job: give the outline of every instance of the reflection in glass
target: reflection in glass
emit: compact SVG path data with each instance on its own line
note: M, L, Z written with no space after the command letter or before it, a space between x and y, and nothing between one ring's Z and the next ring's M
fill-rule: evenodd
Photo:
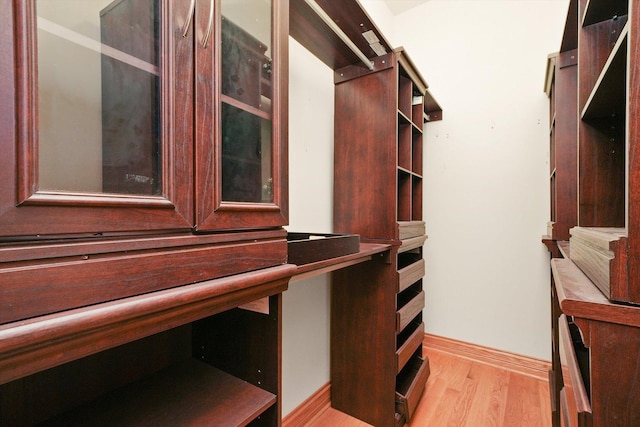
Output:
M39 190L51 191L96 192L143 195L160 195L162 190L159 120L159 8L157 0L37 0L38 55L39 149Z
M222 108L222 199L226 201L257 202L269 202L273 201L271 162L271 122L238 108L223 103Z
M222 0L222 53L221 76L222 98L222 197L223 201L248 202L273 202L271 103L272 94L271 23L271 2L267 0Z

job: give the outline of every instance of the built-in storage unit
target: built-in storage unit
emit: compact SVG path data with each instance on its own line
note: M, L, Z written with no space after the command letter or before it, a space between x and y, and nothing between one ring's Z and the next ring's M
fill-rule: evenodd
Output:
M640 218L636 212L638 208L636 173L635 154L638 138L634 113L638 103L632 92L636 78L633 71L638 66L633 48L638 41L638 26L629 20L631 3L625 0L608 2L600 1L579 1L577 24L578 30L578 118L578 171L578 226L571 231L572 258L612 301L640 303L640 275L634 274L640 259L640 242L639 238Z
M625 305L611 302L570 259L570 248L564 243L565 259L557 258L552 261L552 271L560 314L558 320L560 338L558 348L561 358L561 368L562 386L558 403L561 416L560 426L634 426L640 424L640 413L636 410L640 404L640 393L637 386L639 380L640 324L640 308L632 305Z
M261 2L166 0L89 0L64 6L64 2L0 0L0 150L0 360L0 424L4 426L49 423L53 425L188 424L279 425L281 416L281 295L297 268L287 263L287 120L287 89L288 1Z
M374 59L374 70L365 72L359 64L336 69L335 75L334 222L336 232L350 231L360 235L363 241L387 242L393 246L389 259L377 266L376 272L353 268L335 274L332 301L332 402L333 406L375 425L403 424L410 421L429 374L429 362L422 354L422 338L424 334L422 311L425 306L425 294L422 284L425 268L421 247L427 238L422 213L424 124L441 117L440 109L427 89L427 85L404 50L398 49Z
M335 19L360 35L355 44L368 53L354 56L309 7L318 3L295 0L289 17L289 1L121 0L85 0L80 7L60 7L60 2L0 0L0 225L0 425L184 424L277 426L281 424L281 295L292 279L336 270L332 311L332 397L334 405L383 427L410 420L430 371L421 351L424 303L422 245L426 238L422 212L424 122L440 119L441 110L403 49L393 51L357 1L320 3ZM366 111L375 104L368 90L357 89L355 99L366 107L353 113L354 123L385 123L386 144L370 152L379 158L349 157L350 167L336 159L336 169L346 172L335 188L355 187L349 177L379 168L382 187L360 186L366 196L349 205L337 191L337 235L297 235L291 240L308 245L293 256L302 266L288 264L287 198L287 48L290 19L293 33L335 69L364 62L370 71L357 65L343 69L350 74L338 88L386 76L377 90L388 94L383 110ZM366 140L351 137L340 148L369 152ZM376 213L371 228L362 221L345 221L356 211Z
M555 235L557 222L551 235L543 239L552 253L552 368L550 380L554 425L583 426L639 425L638 408L640 393L636 388L640 345L640 325L636 319L640 302L640 216L638 146L639 131L638 54L640 4L626 0L572 0L569 7L561 51L549 60L547 78L552 110L552 170L552 205L558 218L573 218L573 209L577 208L576 224L569 227L569 236ZM571 111L574 105L577 135L561 143L558 138L561 114ZM561 75L568 75L567 58L572 56L577 48L577 71L577 80L570 79L565 91L559 87ZM576 173L560 176L559 158L568 158L578 163ZM557 202L575 190L578 197L568 207Z
M424 184L423 151L425 123L442 119L442 109L431 94L425 81L403 48L393 49L357 0L337 2L329 0L291 0L291 35L335 72L334 193L334 233L358 234L364 244L381 243L390 246L390 251L366 264L353 265L333 273L331 312L331 404L335 408L377 426L403 425L411 419L429 374L429 363L422 353L424 330L422 311L425 306L425 293L421 282L426 270L421 249L427 237L422 213Z
M577 80L578 76L577 27L569 24L565 29L560 51L548 56L547 71L545 82L545 92L549 98L550 112L550 128L549 153L550 175L550 220L548 224L548 232L544 239L555 241L569 240L569 230L577 224ZM568 14L575 22L577 14L577 2L573 1Z
M296 268L289 264L128 298L0 326L0 418L5 426L44 425L119 425L164 424L178 425L211 424L245 425L255 419L255 425L279 425L280 399L281 294ZM253 301L257 298L265 300L264 311L256 312L234 307Z

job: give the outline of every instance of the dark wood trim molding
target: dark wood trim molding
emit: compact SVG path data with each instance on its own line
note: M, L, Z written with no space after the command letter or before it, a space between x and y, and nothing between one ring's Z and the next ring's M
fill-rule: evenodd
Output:
M330 387L330 383L327 383L319 389L286 416L282 419L282 427L294 427L306 425L325 411L330 408L331 404Z

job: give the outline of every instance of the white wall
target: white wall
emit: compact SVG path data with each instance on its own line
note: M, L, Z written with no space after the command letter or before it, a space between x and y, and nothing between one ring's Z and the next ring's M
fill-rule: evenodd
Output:
M548 184L548 101L543 90L547 54L559 49L568 4L566 0L433 0L397 16L395 36L407 49L444 109L444 121L428 125L425 154L425 219L430 237L425 246L427 305L424 312L427 332L544 359L550 359L549 268L547 251L541 241L549 217Z
M290 38L289 182L290 225L286 228L291 231L327 233L332 231L333 193L333 128L334 96L333 71L325 65L294 40ZM326 274L306 280L291 282L283 297L283 414L287 414L329 381L329 350L330 276Z
M429 236L425 246L427 306L424 312L427 332L544 359L550 359L548 254L541 242L548 218L548 104L543 91L546 55L558 49L568 0L431 0L394 18L382 0L360 0L363 6L393 44L405 46L444 109L444 120L428 125L425 155L425 219ZM333 72L290 38L290 231L330 231L332 210ZM329 380L329 275L312 279L292 283L284 296L283 319L283 412L285 416Z

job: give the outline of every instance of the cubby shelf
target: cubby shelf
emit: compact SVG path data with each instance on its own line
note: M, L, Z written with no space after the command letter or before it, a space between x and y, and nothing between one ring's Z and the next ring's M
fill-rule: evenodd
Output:
M589 120L610 117L613 115L625 115L626 82L627 60L627 36L629 28L628 22L623 29L586 102L581 115L583 120Z

